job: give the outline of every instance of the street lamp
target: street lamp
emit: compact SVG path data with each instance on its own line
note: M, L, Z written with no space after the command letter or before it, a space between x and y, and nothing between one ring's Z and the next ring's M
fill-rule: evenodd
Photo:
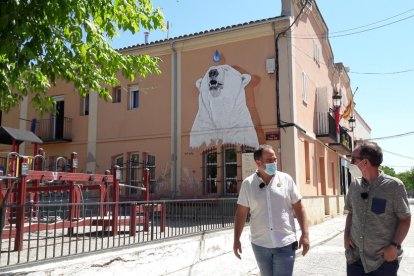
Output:
M349 120L348 119L350 129L351 129L352 132L353 130L354 129L356 125L356 121L354 117L355 116L351 116Z
M333 111L336 112L336 111L341 105L342 94L341 96L338 91L334 91L334 93L332 97L333 103L333 107L334 107Z

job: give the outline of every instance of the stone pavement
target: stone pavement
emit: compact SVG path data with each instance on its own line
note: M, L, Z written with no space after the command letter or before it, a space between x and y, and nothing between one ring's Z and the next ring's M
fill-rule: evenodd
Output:
M242 260L237 259L232 252L232 229L210 233L200 236L185 238L116 251L111 253L97 254L64 262L50 263L46 265L37 265L29 268L10 271L6 275L48 275L52 276L63 275L79 276L84 275L88 276L95 275L159 275L186 276L190 275L203 276L212 274L216 276L225 275L260 275L256 264L249 240L249 227L245 227L242 237L242 243L243 249ZM313 264L319 265L322 258L328 259L332 240L337 250L342 252L341 244L342 234L345 224L346 215L340 215L329 219L321 223L310 227L310 236L311 248L308 256L297 258L298 265L301 260L306 263L302 271L307 271L306 275L310 275L308 270L312 268L312 254L317 255L322 251L329 254L317 256ZM404 267L401 272L414 271L414 248L407 248ZM414 233L408 241L407 245L413 243ZM414 204L414 199L410 199L410 204ZM410 233L414 232L414 227L411 227ZM300 256L301 250L296 253ZM332 270L326 275L331 275ZM296 235L300 236L300 232ZM342 256L342 253L337 255Z
M233 234L233 229L207 234L203 237L184 238L166 242L121 250L78 258L72 260L33 266L8 272L4 275L56 276L65 275L77 276L104 275L172 275L176 276L187 275L227 275L260 275L256 264L249 239L249 227L245 227L241 240L243 248L242 260L237 259L232 252ZM345 224L345 216L341 215L310 227L310 236L311 248L336 236L342 232ZM298 250L298 255L302 251Z
M172 273L166 274L164 275L182 276L195 275L199 276L220 275L260 275L259 271L256 264L253 252L249 244L245 244L243 247L242 260L237 259L234 255L232 251L217 257L199 262L192 266ZM345 225L346 215L340 215L327 220L319 224L310 227L309 231L310 236L311 250L312 248L333 238L342 233ZM301 249L296 252L301 255ZM300 230L296 235L300 236Z

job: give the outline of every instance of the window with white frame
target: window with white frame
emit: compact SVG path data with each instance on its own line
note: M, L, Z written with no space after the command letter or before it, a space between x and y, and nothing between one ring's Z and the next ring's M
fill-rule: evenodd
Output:
M138 109L139 107L139 88L135 86L136 87L130 87L129 92L129 109Z
M319 43L315 40L313 40L313 58L317 65L318 64L319 66L320 62L320 47Z
M306 73L304 72L302 72L302 99L306 104L308 100L308 77Z
M81 115L85 116L89 115L89 93L87 94L83 97L82 96L81 103Z

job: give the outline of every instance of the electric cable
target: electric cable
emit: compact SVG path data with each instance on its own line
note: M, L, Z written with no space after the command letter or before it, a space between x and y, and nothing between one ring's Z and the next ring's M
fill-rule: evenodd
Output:
M410 157L410 156L403 155L389 151L382 149L382 151L396 156L409 159L414 160L414 157Z
M318 34L309 36L303 35L305 36L297 35L293 36L289 36L290 38L303 39L314 39L318 38L327 39L332 38L343 37L358 34L370 31L389 26L390 25L395 24L402 21L407 20L413 17L414 17L414 15L410 15L410 16L385 24L371 28L360 31L353 32L344 34L336 35Z
M393 135L381 137L376 138L362 139L366 141L383 140L397 138L403 137L406 136L414 135L414 131L409 131L411 132L404 133Z

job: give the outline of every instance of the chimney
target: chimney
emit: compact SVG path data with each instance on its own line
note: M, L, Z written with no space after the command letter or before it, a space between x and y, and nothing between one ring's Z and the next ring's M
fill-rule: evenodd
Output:
M148 32L144 32L145 38L145 44L148 44L148 40L149 32L147 31Z
M281 0L282 8L281 15L284 16L292 16L293 14L293 5L296 0Z

